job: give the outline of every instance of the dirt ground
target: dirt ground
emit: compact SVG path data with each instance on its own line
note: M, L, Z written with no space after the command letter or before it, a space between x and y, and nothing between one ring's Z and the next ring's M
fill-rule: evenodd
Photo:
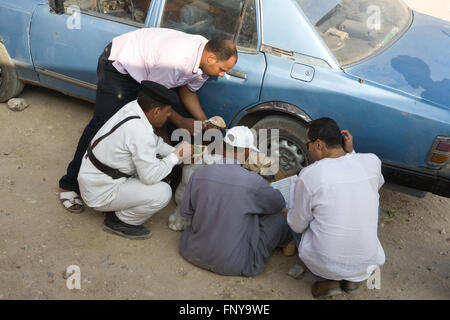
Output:
M191 265L178 254L179 233L170 230L167 225L168 216L174 208L173 202L145 224L152 230L153 235L149 240L133 241L102 232L103 214L87 209L83 214L73 214L63 209L58 200L58 180L63 175L84 127L91 117L93 105L43 88L27 86L22 95L32 105L21 112L10 111L4 103L0 105L0 299L301 299L313 299L310 292L314 277L307 272L302 280L294 280L286 274L290 267L299 262L298 257L284 257L279 250L271 257L264 272L253 278L219 276ZM381 194L382 214L379 227L379 237L386 254L386 263L381 270L381 290L369 290L364 286L353 295L345 294L334 299L450 299L450 199L428 194L421 199L382 188ZM410 0L410 4L419 10L450 19L450 5L447 0L437 1ZM68 290L63 273L69 265L78 265L81 270L81 290Z

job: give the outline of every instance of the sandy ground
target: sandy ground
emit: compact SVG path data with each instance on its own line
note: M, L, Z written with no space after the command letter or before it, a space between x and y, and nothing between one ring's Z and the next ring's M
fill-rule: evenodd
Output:
M297 257L284 257L278 250L270 259L264 272L253 278L219 276L191 265L178 254L179 233L171 231L167 226L167 220L174 207L173 203L146 223L154 234L150 240L132 241L102 232L103 214L87 209L83 214L72 214L63 209L58 200L58 182L74 152L78 139L91 116L93 105L43 88L28 86L21 96L32 104L22 112L11 112L4 103L0 106L0 299L313 299L310 292L314 277L307 272L302 280L294 280L286 274L290 267L299 261ZM379 237L386 254L386 263L381 270L381 290L369 290L364 286L354 294L340 296L335 299L450 299L450 266L449 262L450 236L450 199L427 194L423 200L382 188L381 194L382 215L379 228ZM447 0L435 1L410 0L410 4L419 10L445 18L450 18L450 4ZM81 290L68 290L62 274L70 264L81 267Z

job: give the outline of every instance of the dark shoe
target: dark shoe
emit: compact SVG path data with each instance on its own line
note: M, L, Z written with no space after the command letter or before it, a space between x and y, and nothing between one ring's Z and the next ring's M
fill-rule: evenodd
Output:
M126 238L133 239L145 239L150 238L151 232L147 228L142 225L138 226L127 224L118 219L115 212L106 212L104 223L104 230L108 232L122 236Z
M329 280L323 280L321 281L317 281L313 284L312 289L311 291L314 298L318 298L335 296L343 293L340 286L340 282L339 281Z
M341 289L348 293L356 290L359 288L361 283L359 282L352 282L344 280L343 279L340 283Z

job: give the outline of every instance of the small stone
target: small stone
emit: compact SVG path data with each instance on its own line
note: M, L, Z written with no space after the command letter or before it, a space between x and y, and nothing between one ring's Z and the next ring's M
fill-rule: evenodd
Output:
M394 273L393 276L393 278L399 278L399 273Z
M30 276L31 275L27 272L24 272L23 276L25 277L23 278L29 278Z
M51 272L47 272L48 277L53 278L54 276L55 275Z
M301 265L297 264L292 267L291 267L287 273L290 276L297 280L301 278L305 272L305 270Z
M446 230L445 229L441 229L443 230L440 230L440 234L446 234Z
M21 98L13 98L8 101L8 108L14 111L22 111L29 106L25 99Z
M434 269L430 266L428 266L425 268L429 271L432 271Z

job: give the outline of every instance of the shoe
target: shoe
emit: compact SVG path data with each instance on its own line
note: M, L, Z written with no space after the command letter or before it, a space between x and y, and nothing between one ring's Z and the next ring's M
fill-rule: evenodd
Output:
M129 239L147 239L151 237L151 232L147 228L142 225L136 226L125 223L118 219L115 212L106 212L103 229L110 233L116 234Z
M287 244L289 245L287 245L282 249L283 255L287 257L295 255L297 249L296 245L293 239L292 241Z
M343 293L340 286L340 282L339 281L329 280L323 280L321 281L317 281L313 284L312 289L311 291L314 298L319 298L335 296Z
M359 282L352 282L344 280L343 279L340 283L341 289L348 293L356 290L359 288L361 283Z

